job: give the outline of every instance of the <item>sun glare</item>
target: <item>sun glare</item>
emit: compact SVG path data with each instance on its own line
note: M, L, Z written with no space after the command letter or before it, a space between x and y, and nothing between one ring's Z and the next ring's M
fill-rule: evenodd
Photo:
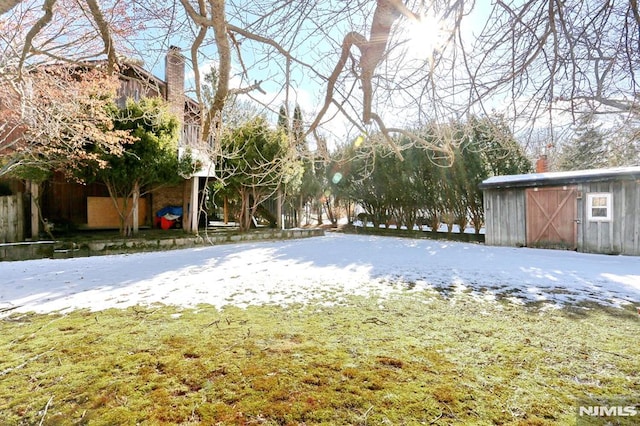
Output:
M421 57L432 57L434 53L441 51L447 40L447 33L442 21L435 15L430 14L428 15L422 15L419 19L409 21L407 31L409 51L414 54Z

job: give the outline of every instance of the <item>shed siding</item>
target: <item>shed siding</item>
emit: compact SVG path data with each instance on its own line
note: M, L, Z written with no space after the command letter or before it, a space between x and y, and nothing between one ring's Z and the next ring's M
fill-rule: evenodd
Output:
M582 219L579 236L579 243L578 250L584 252L614 254L640 255L639 236L640 230L640 184L636 181L616 181L617 182L583 183L580 187L584 195L581 211ZM586 194L591 192L607 192L612 194L612 220L608 222L591 222L587 220Z
M528 188L543 188L556 186L577 185L577 193L576 230L577 250L583 252L632 255L640 255L640 167L627 168L592 170L498 177L487 179L481 184L485 197L486 243L492 245L502 245L521 246L526 244L526 210L525 195ZM611 193L611 221L588 221L587 195L590 193Z
M624 227L622 231L622 253L629 254L640 255L640 181L624 181L624 192L623 196L624 202L624 215L622 219Z
M515 189L509 189L505 190L486 190L484 195L486 243L490 245L513 246L523 246L526 244L525 211L525 200L524 191Z

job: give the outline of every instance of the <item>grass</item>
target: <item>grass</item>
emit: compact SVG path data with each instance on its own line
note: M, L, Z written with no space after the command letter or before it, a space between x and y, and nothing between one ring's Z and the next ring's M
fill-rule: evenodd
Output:
M352 297L333 307L318 303L285 307L271 306L217 309L207 306L187 310L174 307L157 306L95 312L83 311L47 315L17 314L0 319L0 416L2 424L91 425L135 424L312 425L518 424L527 425L575 424L577 399L635 397L640 393L640 347L637 343L640 320L633 309L607 309L596 306L549 310L537 305L520 306L502 302L479 302L466 293L447 298L434 292L407 290L388 299Z

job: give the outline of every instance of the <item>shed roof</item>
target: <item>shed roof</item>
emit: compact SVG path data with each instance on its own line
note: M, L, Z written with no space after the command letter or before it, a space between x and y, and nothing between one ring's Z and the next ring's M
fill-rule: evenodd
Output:
M593 182L617 180L631 180L640 179L640 166L635 166L631 167L623 167L560 172L554 172L523 174L517 175L495 176L484 180L480 185L480 189L516 188L521 187L536 187L575 184L582 182Z

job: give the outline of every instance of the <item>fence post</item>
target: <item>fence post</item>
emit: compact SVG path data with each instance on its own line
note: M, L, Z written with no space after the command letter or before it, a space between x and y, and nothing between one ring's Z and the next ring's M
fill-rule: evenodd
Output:
M22 192L12 196L6 196L0 197L0 243L15 242L19 242L24 240L24 221L23 198Z
M39 206L36 200L40 197L39 188L40 190L39 184L35 181L29 181L30 201L30 209L31 215L30 219L31 223L31 237L34 241L39 239L40 229Z

